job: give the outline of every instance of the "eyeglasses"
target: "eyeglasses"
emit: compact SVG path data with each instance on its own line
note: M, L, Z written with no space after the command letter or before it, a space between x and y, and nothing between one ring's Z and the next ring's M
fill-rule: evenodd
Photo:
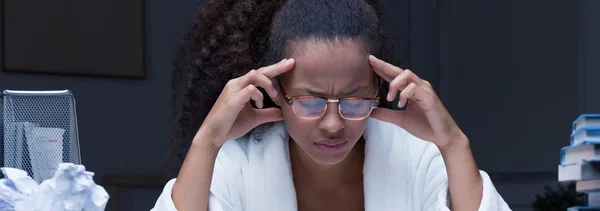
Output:
M277 82L287 103L292 107L295 114L299 117L305 119L317 119L323 116L326 112L328 103L338 103L338 109L339 113L344 119L351 120L361 120L367 118L375 107L379 106L380 99L377 93L374 98L355 97L355 96L344 97L337 99L329 99L325 97L321 97L309 95L297 96L291 96L287 95L278 77L276 78Z

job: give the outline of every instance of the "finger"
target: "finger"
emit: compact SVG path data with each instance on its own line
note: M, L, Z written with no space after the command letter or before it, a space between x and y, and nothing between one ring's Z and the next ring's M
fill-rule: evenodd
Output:
M422 79L421 78L422 83L427 86L430 87L432 87L431 83L429 81Z
M265 109L254 109L256 116L256 124L257 126L265 123L283 120L283 114L280 108L267 108Z
M425 85L422 79L415 74L412 70L408 69L405 70L401 73L405 75L409 80L411 82L415 83L420 86Z
M372 55L369 56L369 61L370 63L377 72L379 72L382 77L386 78L390 78L392 79L396 77L404 70L400 68L379 59Z
M292 57L292 59L285 59L284 61L268 66L260 68L258 71L264 75L269 78L272 78L286 72L290 70L294 67L295 63L295 61Z
M414 95L415 89L417 85L413 83L411 83L406 86L406 87L400 94L399 98L398 107L401 108L405 105L409 97Z
M371 112L370 117L384 121L392 123L401 127L403 112L395 110L384 108L376 108Z
M392 80L389 85L389 91L387 97L387 101L389 102L393 101L396 97L399 90L403 90L408 84L408 79L406 75L407 74L400 74L400 75Z
M435 94L432 94L426 90L425 85L416 85L416 83L410 83L400 94L400 98L406 100L401 100L398 106L404 106L409 99L419 107L413 109L420 109L424 114L433 131L445 131L447 126L456 123L450 123L447 121L454 121L439 99Z
M409 99L411 99L425 112L432 110L433 107L436 102L435 97L423 89L423 87L418 85L415 83L411 82L400 94L400 101L398 105L399 107L403 107Z
M388 101L390 101L394 100L397 95L397 93L400 89L400 91L404 90L409 83L414 83L420 86L425 86L422 79L421 79L409 69L406 69L390 83L388 97Z
M247 103L251 98L255 103L255 104L258 108L262 108L263 106L263 98L264 98L261 92L254 85L250 84L238 93L238 103L242 104Z
M422 78L423 85L425 90L429 92L431 94L437 96L437 95L434 90L430 82L426 80L423 80Z
M251 70L243 76L238 80L238 87L243 88L251 84L264 88L270 97L273 99L276 97L276 91L271 80L259 72L255 70Z
M263 88L269 95L273 100L276 96L276 91L274 87L273 83L269 78L257 71L257 72L253 79L254 85L258 85L258 86Z
M373 67L374 68L372 68L374 72L386 81L389 82L393 80L394 78L388 76L384 74L379 70L378 69Z

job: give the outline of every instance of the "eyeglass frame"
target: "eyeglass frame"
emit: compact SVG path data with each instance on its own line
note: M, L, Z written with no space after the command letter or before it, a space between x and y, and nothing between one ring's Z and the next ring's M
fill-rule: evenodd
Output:
M310 95L301 95L293 96L287 95L279 78L280 77L276 77L277 84L278 84L287 104L291 106L295 115L303 119L318 119L324 116L327 110L329 103L337 103L338 107L338 112L341 117L347 120L362 120L368 118L374 109L377 108L380 102L379 89L380 79L377 80L378 85L377 86L376 94L374 98L370 98L355 96L351 96L343 97L336 99L330 99L326 97ZM293 102L298 99L325 99L325 106L324 110L321 115L317 117L311 118L302 117L297 114L293 106ZM359 118L347 118L342 114L340 102L343 100L369 100L373 102L373 106L369 112L365 117Z

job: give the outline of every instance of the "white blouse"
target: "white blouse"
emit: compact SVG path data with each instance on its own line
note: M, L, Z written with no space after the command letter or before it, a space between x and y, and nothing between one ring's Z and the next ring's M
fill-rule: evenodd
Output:
M366 129L363 135L365 142L365 160L363 168L365 211L396 210L427 210L436 211L449 210L448 187L448 179L443 159L437 147L432 143L418 139L396 125L375 119L369 118ZM296 194L293 182L289 154L288 136L282 121L262 125L243 137L227 141L220 150L217 156L210 189L209 211L292 211L297 210ZM480 171L483 182L483 195L479 210L494 211L502 211L511 210L496 190L489 177L484 171ZM152 211L176 211L171 196L172 188L176 178L167 182Z

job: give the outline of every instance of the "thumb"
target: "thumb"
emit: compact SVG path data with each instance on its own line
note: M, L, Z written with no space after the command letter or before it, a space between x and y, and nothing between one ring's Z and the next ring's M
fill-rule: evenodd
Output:
M402 113L401 111L394 110L386 108L375 108L370 115L370 117L380 120L388 122L399 126L400 124L400 117Z
M256 125L260 125L265 123L283 120L283 114L280 108L267 108L265 109L255 109Z

